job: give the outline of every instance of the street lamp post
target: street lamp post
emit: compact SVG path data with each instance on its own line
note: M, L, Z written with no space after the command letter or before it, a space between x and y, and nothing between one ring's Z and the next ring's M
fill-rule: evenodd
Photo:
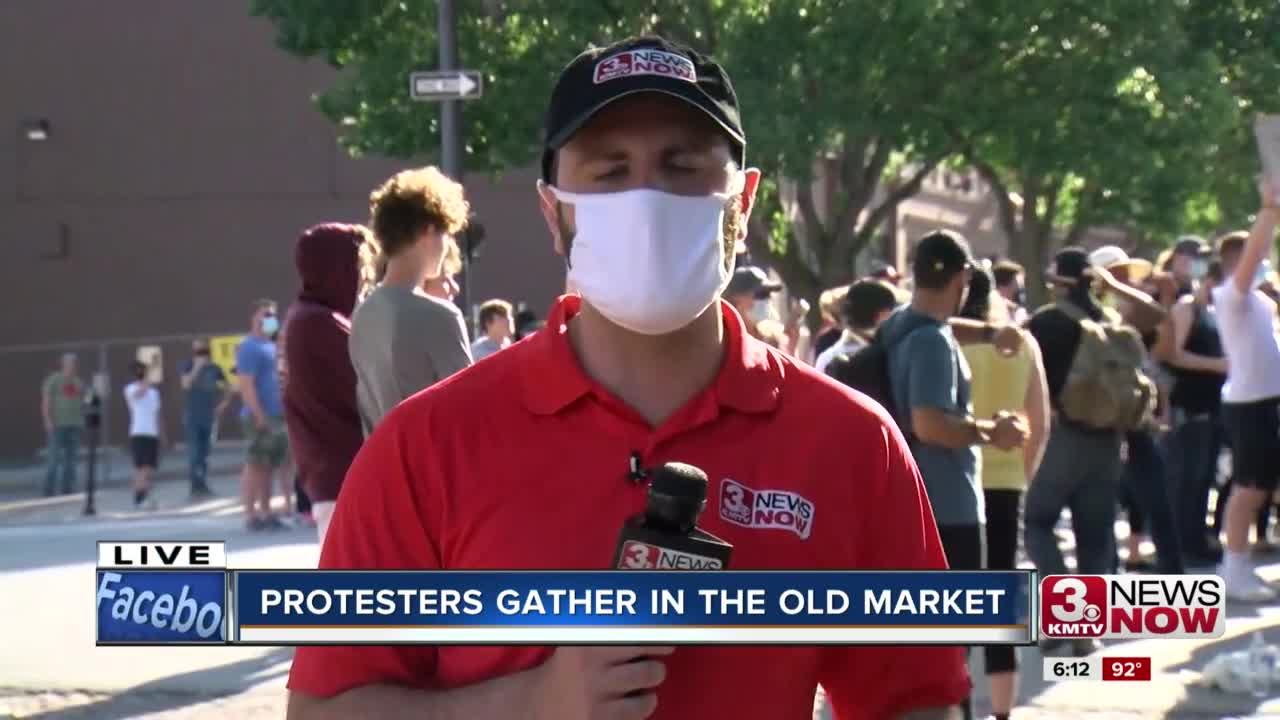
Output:
M441 102L440 128L441 132L441 161L444 172L456 181L461 182L463 171L461 140L461 125L460 101L456 99L446 99ZM457 42L457 12L454 0L438 0L439 70L444 72L458 70L459 60Z

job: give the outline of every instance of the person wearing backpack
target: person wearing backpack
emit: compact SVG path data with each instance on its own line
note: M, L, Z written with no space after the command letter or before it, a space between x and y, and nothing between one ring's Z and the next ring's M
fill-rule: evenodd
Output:
M855 353L870 343L877 329L893 312L902 300L894 287L881 280L863 279L852 284L840 302L840 314L843 330L839 340L818 355L814 365L818 371L825 372L833 360L842 355Z
M1048 274L1055 300L1035 313L1027 326L1042 350L1053 416L1049 442L1041 466L1026 495L1024 540L1028 554L1042 575L1068 572L1054 530L1064 508L1071 508L1077 559L1076 572L1084 574L1110 574L1115 564L1115 528L1117 490L1121 475L1121 448L1124 432L1142 427L1154 409L1157 388L1142 370L1145 357L1142 340L1137 332L1122 323L1117 312L1101 308L1093 292L1113 292L1117 298L1139 304L1149 299L1144 294L1117 281L1102 267L1092 265L1086 251L1072 246L1057 253ZM1077 642L1076 652L1092 651L1092 642Z

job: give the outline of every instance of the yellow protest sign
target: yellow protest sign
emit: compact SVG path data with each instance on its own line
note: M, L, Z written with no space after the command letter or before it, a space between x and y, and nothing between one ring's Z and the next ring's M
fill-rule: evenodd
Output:
M235 387L234 378L234 372L236 360L236 352L239 345L244 339L245 335L235 335L233 336L222 336L210 338L209 344L210 350L210 358L213 363L223 370L232 386Z

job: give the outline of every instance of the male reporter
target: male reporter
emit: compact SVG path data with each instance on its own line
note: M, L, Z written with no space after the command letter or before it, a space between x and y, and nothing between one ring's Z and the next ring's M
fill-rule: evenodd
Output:
M722 68L698 54L654 38L635 38L581 55L564 70L552 94L539 196L557 251L565 257L577 295L560 298L539 334L414 396L391 412L366 442L347 477L320 562L323 568L402 569L594 569L607 567L624 521L645 507L646 487L629 479L634 455L647 468L678 460L706 470L712 486L702 525L733 545L736 569L938 569L946 567L931 509L904 439L879 407L748 335L738 314L719 298L729 279L760 175L743 167L745 144L736 97ZM601 648L361 646L299 648L289 679L291 718L684 718L797 719L811 717L815 686L822 684L840 718L948 717L970 691L961 649L950 647L776 647ZM741 504L747 490L805 508L788 522L763 522Z

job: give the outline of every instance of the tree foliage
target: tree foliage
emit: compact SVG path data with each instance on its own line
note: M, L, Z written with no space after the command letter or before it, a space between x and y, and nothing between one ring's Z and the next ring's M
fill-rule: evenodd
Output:
M467 168L491 173L528 164L538 156L545 100L562 65L586 47L640 32L659 32L711 53L729 67L742 102L749 161L767 176L749 238L753 254L775 266L794 292L814 300L821 289L850 280L856 259L938 163L963 161L977 168L992 188L1012 252L1029 270L1032 291L1055 243L1076 238L1089 224L1110 223L1160 238L1185 229L1209 230L1236 219L1254 198L1247 190L1256 166L1249 115L1276 102L1280 13L1262 0L711 0L622 2L615 0L459 0L459 43L462 65L485 72L486 97L464 104ZM407 75L437 65L435 0L252 0L253 12L273 20L283 49L342 68L333 87L316 99L321 110L343 129L343 142L351 151L405 157L437 154L437 107L408 98Z

